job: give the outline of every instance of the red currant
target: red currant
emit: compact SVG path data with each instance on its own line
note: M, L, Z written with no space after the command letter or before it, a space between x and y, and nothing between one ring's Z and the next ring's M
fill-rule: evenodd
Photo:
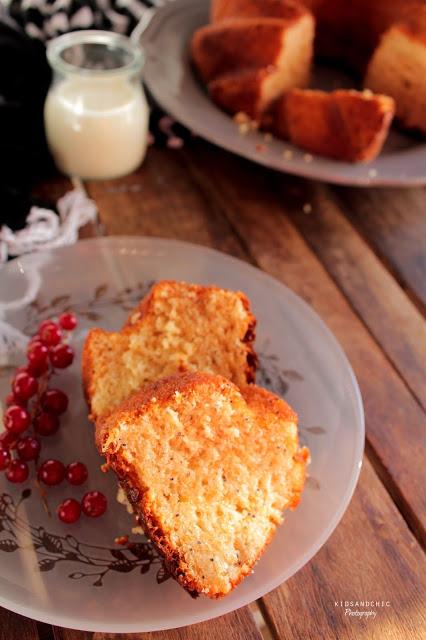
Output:
M49 486L53 486L59 484L64 480L65 474L65 468L62 462L57 460L49 459L42 464L39 468L38 473L38 479L45 484Z
M49 354L50 360L53 366L60 369L66 368L72 364L74 357L74 352L72 348L67 344L59 344L56 346L52 347Z
M36 432L40 435L45 436L49 436L54 434L58 431L60 424L59 418L55 415L50 413L44 412L40 412L34 419L34 428Z
M4 425L7 430L16 434L21 433L27 429L30 424L31 420L30 415L26 409L17 405L9 406L4 415Z
M48 371L49 367L49 363L48 361L44 361L44 362L35 363L31 362L29 362L28 366L28 370L31 375L35 377L39 377L41 376Z
M66 471L66 475L68 482L72 485L81 485L87 480L88 476L88 472L87 468L83 463L79 462L71 462L67 467Z
M9 451L5 448L0 448L0 470L3 470L7 468L10 462L11 458Z
M50 319L46 319L41 322L38 327L37 333L33 336L32 340L40 340L40 334L44 329L45 327L50 325L53 321Z
M63 522L69 524L76 522L80 518L81 512L81 507L79 502L74 499L70 498L65 500L58 506L57 511L59 519Z
M36 460L38 457L41 449L41 445L40 441L37 437L31 436L26 436L18 441L16 449L19 457L21 460L28 461Z
M40 400L43 410L56 415L60 415L65 412L68 406L68 398L66 394L62 391L58 389L47 389L42 395Z
M26 372L20 372L14 379L12 386L12 390L15 397L16 398L21 401L26 401L36 394L38 389L38 385L37 381L33 376Z
M23 461L15 459L11 461L8 467L5 472L6 477L10 482L17 483L22 483L26 481L28 477L29 473L29 469L27 464Z
M10 431L4 431L0 436L0 446L1 448L10 449L14 448L14 446L18 439L18 435Z
M28 366L28 371L34 375L37 376L41 375L47 371L49 366L48 359L48 349L45 345L40 342L35 342L31 345L30 345L27 351Z
M74 313L68 312L61 314L59 318L59 324L61 328L67 331L71 331L74 330L77 325L77 319Z
M104 514L107 508L107 500L105 496L101 492L97 491L92 491L84 494L81 504L82 510L85 515L91 517L98 517Z
M28 342L27 349L27 357L34 352L38 352L43 355L44 354L46 358L48 353L48 348L42 342L39 336L35 336Z
M59 326L55 322L51 321L46 321L39 326L38 334L42 343L48 346L54 346L59 344L61 340L62 336L62 332Z

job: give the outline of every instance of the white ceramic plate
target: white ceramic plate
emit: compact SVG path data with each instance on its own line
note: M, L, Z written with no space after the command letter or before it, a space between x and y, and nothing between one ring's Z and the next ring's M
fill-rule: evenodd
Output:
M385 185L406 186L426 184L426 144L392 130L380 156L373 162L366 165L339 162L316 156L310 162L304 151L277 139L266 143L262 133L254 132L242 136L232 119L213 104L191 68L188 49L190 38L195 29L208 22L209 0L175 0L157 11L147 30L142 34L141 43L146 53L145 81L155 100L177 120L197 134L215 144L258 163L281 171L330 182L351 185ZM317 69L314 75L313 87L327 89L352 86L350 79L338 72ZM289 160L282 153L290 148L292 156ZM256 147L260 144L268 148L265 152L259 152Z
M82 518L76 525L66 525L46 514L33 481L25 486L11 485L0 473L0 605L32 618L67 627L108 632L151 631L191 624L221 615L249 603L279 585L309 561L332 533L348 504L358 478L364 446L363 408L357 383L345 355L324 323L301 299L268 275L232 257L198 246L169 240L118 237L83 241L72 247L31 255L12 261L2 269L0 281L0 319L30 336L41 320L57 314L70 306L78 314L79 324L74 341L78 356L73 366L62 373L57 383L69 393L71 402L59 434L44 439L43 456L57 456L65 462L82 460L90 466L90 488L97 488L107 493L111 508L99 521ZM80 358L82 343L90 326L117 329L154 280L171 278L244 290L249 297L258 320L257 349L260 355L261 370L258 380L289 400L300 416L301 440L311 448L312 462L300 507L288 516L252 574L231 595L216 601L192 598L171 579L163 581L162 564L150 545L141 536L134 554L114 545L114 537L128 533L132 524L130 516L115 501L116 483L112 474L102 474L81 389ZM48 490L48 500L52 510L66 495L80 497L85 489L60 487ZM3 370L0 379L1 398L8 393L10 371ZM29 485L32 495L21 501L21 491ZM18 353L15 364L23 363L23 355Z

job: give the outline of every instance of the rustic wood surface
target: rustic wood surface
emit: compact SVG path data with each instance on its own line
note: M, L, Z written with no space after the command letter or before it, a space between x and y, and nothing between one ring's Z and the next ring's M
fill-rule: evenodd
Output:
M0 609L0 640L188 640L333 639L415 640L426 637L426 563L423 552L426 541L426 480L425 379L426 347L424 315L426 296L426 225L424 212L426 189L403 190L337 188L267 171L195 139L181 151L152 148L141 170L124 179L86 184L87 190L99 207L100 223L83 230L82 237L104 234L139 235L178 238L218 249L254 264L283 282L313 306L332 330L347 353L361 386L366 415L366 454L360 480L351 503L339 526L315 558L289 581L253 605L213 621L167 632L126 635L95 634L51 627ZM377 608L375 619L355 619L345 615L344 601L383 601L390 605ZM37 195L56 199L70 187L67 180L59 177L37 187Z

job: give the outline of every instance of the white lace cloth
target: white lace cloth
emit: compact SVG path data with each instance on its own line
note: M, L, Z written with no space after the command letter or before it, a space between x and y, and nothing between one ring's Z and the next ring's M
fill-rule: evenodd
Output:
M28 340L27 336L7 322L7 313L21 309L31 303L36 298L41 286L41 279L39 270L48 259L48 255L44 254L43 250L72 244L77 241L79 228L90 222L96 222L97 208L95 203L87 197L86 193L80 188L75 188L59 199L57 205L59 216L50 210L33 206L27 218L27 225L24 229L14 232L8 227L4 225L0 230L0 262L5 262L8 257L13 257L32 252L36 252L32 260L32 267L26 275L28 283L28 287L21 297L10 302L0 301L0 366L17 365L22 359L22 354L25 350ZM0 264L0 279L2 268Z
M72 244L77 241L79 228L90 222L95 222L97 214L97 208L94 202L88 198L84 191L77 188L67 193L58 200L57 207L59 216L50 210L38 207L32 207L26 221L28 225L23 229L15 232L5 225L0 229L0 262L5 262L8 257L15 257L30 252Z

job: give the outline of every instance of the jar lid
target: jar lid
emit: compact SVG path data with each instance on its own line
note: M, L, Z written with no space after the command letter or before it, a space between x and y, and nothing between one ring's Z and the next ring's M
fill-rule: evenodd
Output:
M142 49L125 36L112 32L97 30L81 30L62 35L50 41L47 47L47 56L49 63L54 70L67 74L76 74L91 77L109 77L140 72L142 68L144 60Z

